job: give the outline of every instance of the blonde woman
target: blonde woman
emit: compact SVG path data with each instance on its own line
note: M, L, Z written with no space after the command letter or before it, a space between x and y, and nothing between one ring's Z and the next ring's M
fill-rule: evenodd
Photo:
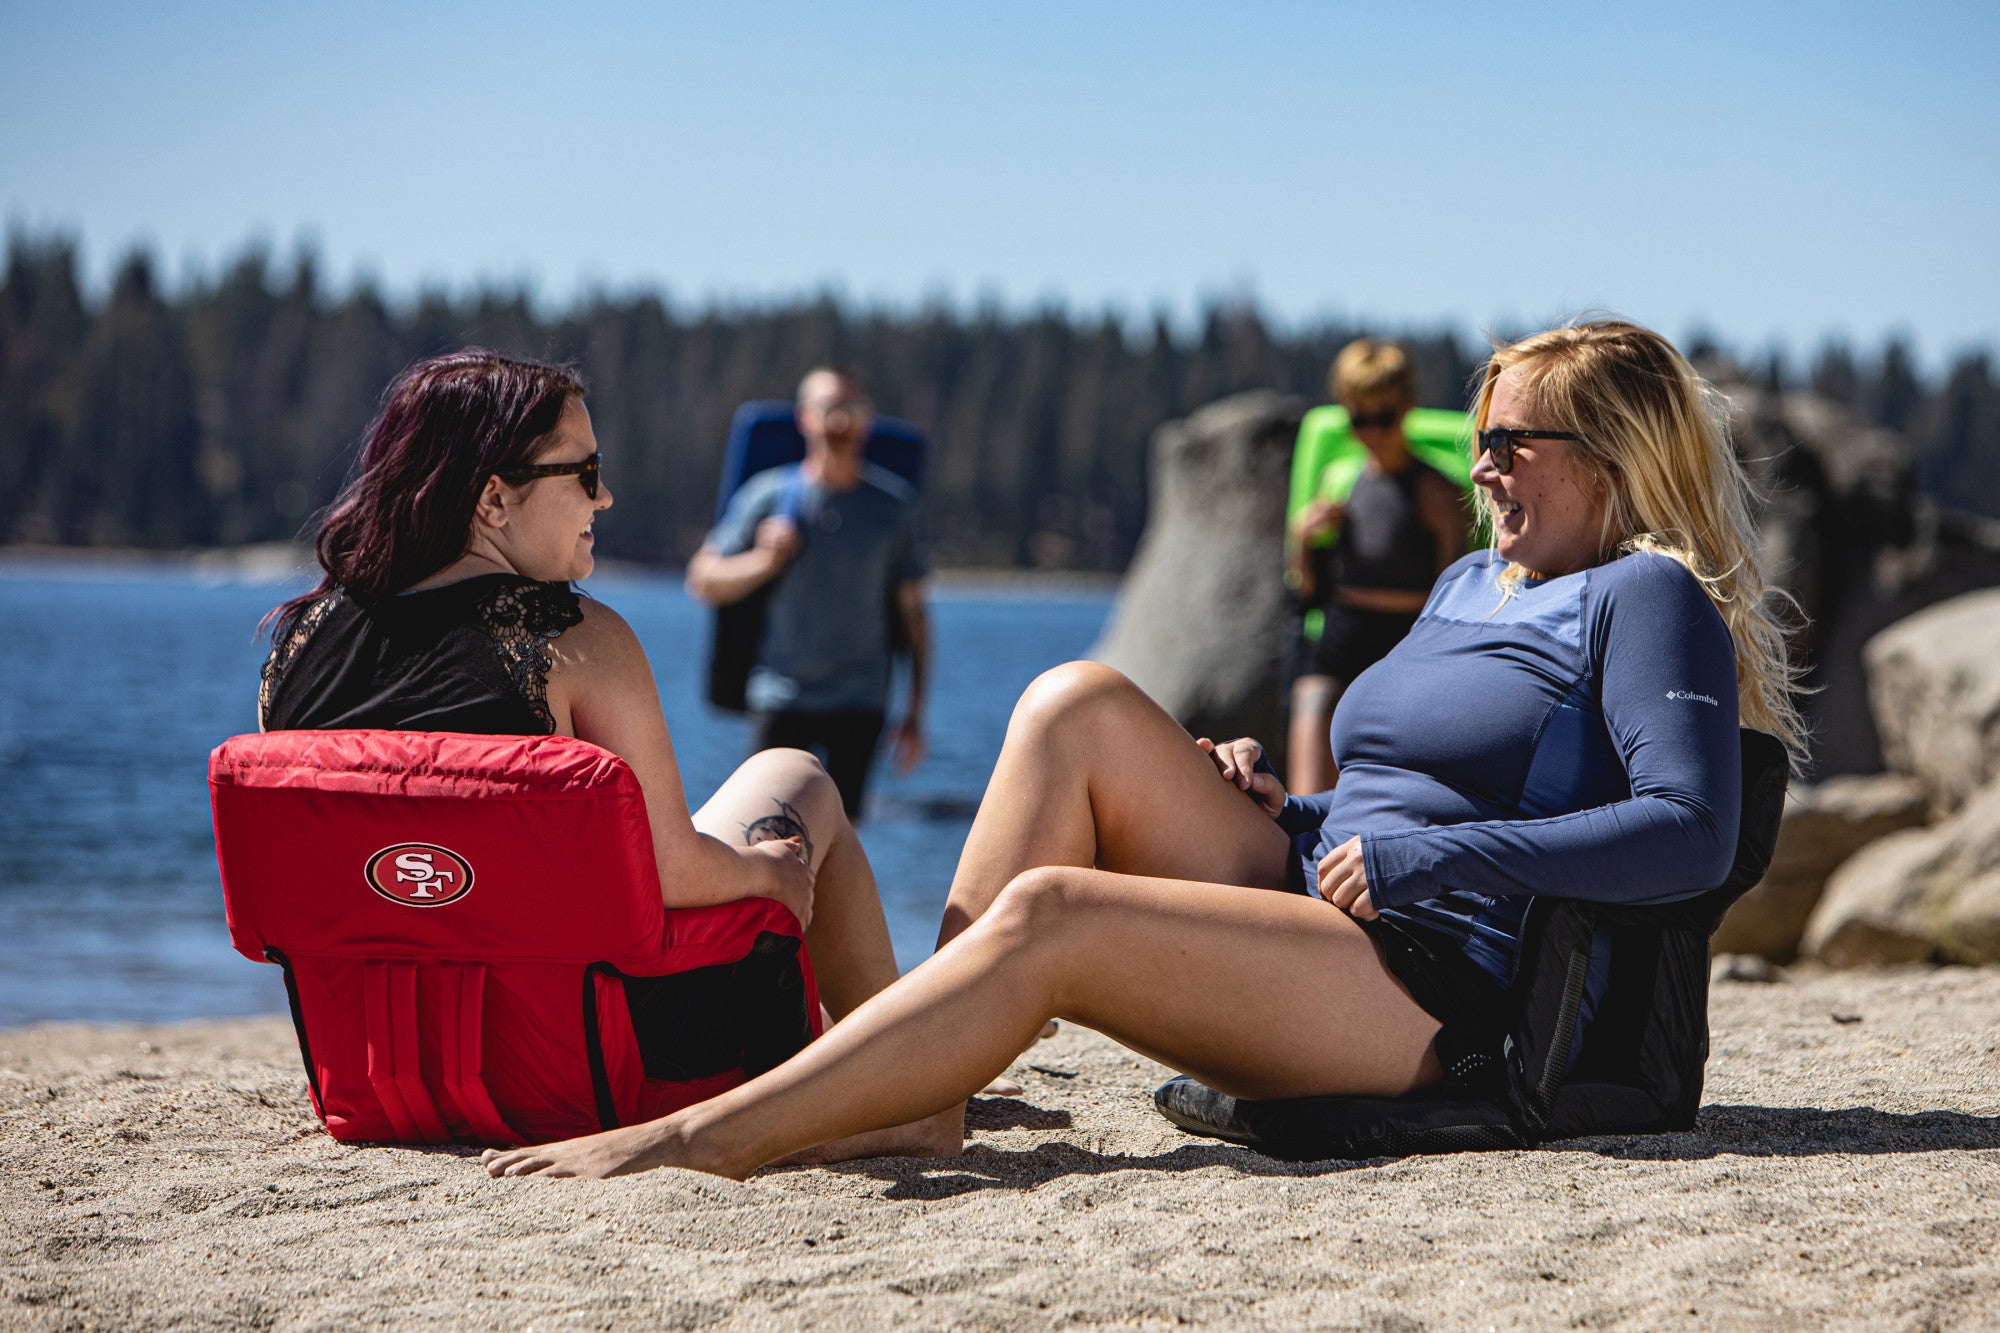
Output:
M1495 352L1478 387L1476 483L1497 537L1441 576L1410 636L1348 688L1332 726L1342 782L1322 797L1288 798L1254 741L1196 742L1123 677L1090 663L1058 667L1024 694L954 880L938 952L786 1064L720 1097L656 1122L552 1145L485 1154L492 1175L602 1175L673 1164L737 1177L816 1143L950 1112L1027 1048L1049 1017L1073 1018L1233 1096L1264 1098L1333 1093L1400 1095L1454 1078L1494 1050L1524 902L1538 893L1619 902L1665 901L1714 888L1732 864L1741 793L1739 719L1799 745L1781 633L1760 571L1746 482L1704 385L1664 339L1632 324L1603 320L1545 332Z
M1394 343L1362 338L1344 346L1331 367L1328 386L1348 414L1350 428L1367 453L1367 464L1338 503L1320 494L1302 506L1287 525L1287 572L1304 608L1321 612L1317 638L1302 633L1295 650L1298 673L1293 683L1288 778L1294 791L1320 791L1333 787L1338 773L1327 737L1340 691L1364 670L1385 656L1411 629L1437 577L1466 551L1466 519L1460 487L1415 455L1405 435L1404 420L1418 404L1416 373L1405 351Z

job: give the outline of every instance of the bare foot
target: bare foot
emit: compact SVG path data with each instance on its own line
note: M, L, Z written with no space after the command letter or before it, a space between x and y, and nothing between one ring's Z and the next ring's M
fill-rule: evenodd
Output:
M754 1166L740 1172L696 1159L674 1122L677 1116L660 1120L549 1144L508 1150L486 1149L480 1162L492 1177L543 1176L599 1179L672 1165L742 1179ZM816 1164L883 1156L950 1157L962 1153L964 1108L962 1104L920 1121L829 1141L779 1160L787 1164Z
M671 1165L697 1167L685 1158L685 1145L664 1121L655 1121L543 1145L504 1150L486 1149L480 1159L488 1173L495 1177L539 1175L598 1179Z
M1058 1019L1049 1019L1037 1036L1037 1041L1046 1040L1057 1036L1060 1030Z

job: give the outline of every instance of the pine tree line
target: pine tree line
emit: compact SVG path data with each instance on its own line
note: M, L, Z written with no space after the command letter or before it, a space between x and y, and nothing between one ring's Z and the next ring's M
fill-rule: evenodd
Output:
M935 440L928 506L939 564L1120 569L1145 522L1147 443L1156 426L1228 393L1267 386L1321 401L1332 354L1360 329L1328 324L1293 333L1275 333L1252 308L1215 306L1191 333L1157 320L1141 335L1110 314L1088 319L1065 312L853 311L826 297L751 308L678 312L654 295L584 297L555 317L540 316L519 292L492 290L394 305L365 282L340 296L325 290L309 257L283 270L252 248L218 276L166 294L145 251L129 254L101 304L84 299L71 240L10 236L0 299L0 542L176 548L294 539L340 486L383 385L413 359L466 345L576 362L591 383L590 405L619 505L599 538L605 555L675 565L687 557L708 527L729 415L745 399L789 396L804 367L831 359L863 370L882 409L924 424ZM1922 382L1903 343L1891 342L1878 357L1859 358L1837 344L1824 349L1805 382L1914 438L1925 484L1944 504L2000 516L2000 393L1986 352L1963 355L1936 386ZM1460 406L1477 347L1449 333L1408 338L1430 403Z

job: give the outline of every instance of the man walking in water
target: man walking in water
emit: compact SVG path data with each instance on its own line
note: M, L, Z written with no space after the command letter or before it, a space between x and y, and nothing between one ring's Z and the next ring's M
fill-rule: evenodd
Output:
M892 730L892 750L899 770L907 771L923 758L929 626L922 585L928 568L913 488L899 476L864 461L863 450L873 425L873 408L860 375L845 367L817 366L799 384L795 418L807 446L803 463L760 471L743 483L687 568L687 590L709 606L735 603L768 585L771 589L763 639L745 694L756 726L753 750L790 746L820 753L852 819L859 819L873 756L886 722L894 637L899 636L912 664L908 709Z

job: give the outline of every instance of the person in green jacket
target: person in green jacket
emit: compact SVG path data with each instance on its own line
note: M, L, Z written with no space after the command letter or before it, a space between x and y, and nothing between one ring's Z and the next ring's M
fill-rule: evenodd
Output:
M1316 409L1302 422L1287 529L1287 581L1303 611L1293 687L1287 786L1295 792L1318 792L1332 788L1337 778L1330 740L1330 723L1339 696L1358 674L1384 657L1411 628L1438 575L1465 552L1468 527L1463 471L1452 445L1463 424L1463 414L1419 411L1414 370L1401 346L1363 337L1344 346L1330 369L1330 387L1340 407ZM1411 438L1421 426L1422 446Z

